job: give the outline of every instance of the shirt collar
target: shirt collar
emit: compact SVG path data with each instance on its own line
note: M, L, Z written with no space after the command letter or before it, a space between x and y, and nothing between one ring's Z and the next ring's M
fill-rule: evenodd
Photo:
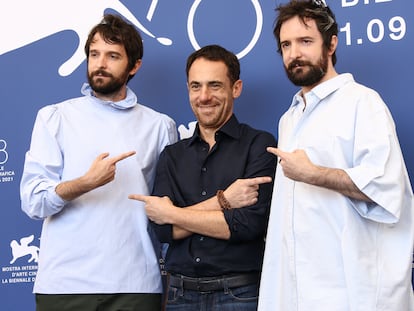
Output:
M238 120L234 114L233 114L229 120L215 133L222 133L235 139L239 139L240 137L239 126L240 124ZM200 135L199 126L198 121L193 135L189 140L188 142L188 146L192 145L193 143L202 139Z
M345 84L354 81L353 75L349 73L345 73L336 76L316 86L312 90L305 94L305 97L307 105L314 102L319 102L327 97L338 89ZM302 102L303 102L302 92L300 89L294 96L292 102L291 107L295 106Z
M115 102L103 100L100 99L95 96L92 89L88 83L84 83L81 89L81 93L84 95L89 97L97 102L98 102L104 105L109 105L117 109L126 110L124 109L129 109L137 105L137 98L135 94L132 90L127 87L127 89L126 98L120 101Z
M322 100L334 92L345 84L354 81L353 75L349 73L345 73L336 76L320 84L311 90L310 94L311 93L315 94L315 96Z

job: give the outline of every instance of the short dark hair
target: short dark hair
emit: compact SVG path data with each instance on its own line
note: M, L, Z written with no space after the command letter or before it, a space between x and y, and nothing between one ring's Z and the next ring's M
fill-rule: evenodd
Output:
M85 46L85 53L88 60L89 56L90 46L96 33L99 33L106 42L112 44L119 44L124 46L128 59L128 70L133 69L137 61L143 58L143 42L140 34L136 27L119 16L111 14L105 14L101 22L94 27L89 34ZM133 77L130 75L129 79Z
M186 71L187 78L188 80L189 71L191 66L196 59L200 58L204 58L211 61L222 61L226 66L228 70L228 76L232 84L233 84L240 79L240 64L237 56L233 53L218 45L207 45L194 52L189 56L187 60Z
M309 18L315 20L318 29L322 36L324 47L330 49L332 36L337 36L338 32L338 25L334 14L329 7L325 5L324 1L316 0L291 0L289 3L280 5L274 10L279 13L275 23L273 33L278 45L278 52L281 52L280 32L282 24L293 17L298 16L306 26L306 19ZM336 63L336 54L333 52L332 60L334 66Z

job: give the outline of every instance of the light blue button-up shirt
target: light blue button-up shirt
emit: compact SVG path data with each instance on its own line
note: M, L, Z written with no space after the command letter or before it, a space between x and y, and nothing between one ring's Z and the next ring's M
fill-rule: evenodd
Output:
M131 193L151 194L158 155L165 146L178 140L174 121L167 116L137 103L136 95L128 88L126 100L114 103L103 101L93 96L90 88L86 83L82 89L83 96L45 107L39 111L34 126L30 148L26 155L24 170L21 182L22 209L33 219L44 219L41 237L39 265L34 288L34 293L56 294L85 293L161 293L161 283L159 267L147 230L147 218L142 203L127 199ZM68 202L63 201L55 192L55 188L60 182L74 179L84 175L99 154L109 151L110 157L132 150L136 151L135 155L117 163L115 179L111 182Z

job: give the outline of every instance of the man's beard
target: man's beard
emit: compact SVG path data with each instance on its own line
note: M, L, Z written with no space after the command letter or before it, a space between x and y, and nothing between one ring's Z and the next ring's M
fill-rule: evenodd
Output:
M285 70L290 81L297 86L303 87L312 86L320 82L325 75L327 71L328 63L328 58L326 54L321 57L321 58L317 64L313 64L307 61L295 60L290 63L287 68L285 65ZM302 67L296 70L296 66ZM309 70L306 73L305 70Z
M100 94L107 95L115 93L121 89L125 83L126 77L124 76L116 78L111 74L103 70L96 70L88 75L88 82L91 87L95 92ZM104 80L109 80L105 83Z

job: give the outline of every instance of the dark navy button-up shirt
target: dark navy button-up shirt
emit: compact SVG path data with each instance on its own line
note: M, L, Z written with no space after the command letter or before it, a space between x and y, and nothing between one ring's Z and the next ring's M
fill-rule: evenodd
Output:
M176 206L185 207L201 202L215 195L218 189L224 190L237 179L264 176L274 177L276 162L276 157L266 151L266 147L271 146L276 147L276 141L273 135L267 132L254 129L247 125L239 123L234 115L216 134L216 144L209 152L209 145L201 139L197 126L193 136L166 147L160 156L158 164L153 195L160 196L168 196ZM174 240L172 236L172 225L160 225L152 224L160 241L169 244L166 259L166 268L168 272L181 274L193 277L215 276L228 274L260 271L263 257L265 232L267 227L273 183L260 185L258 201L255 205L244 208L225 210L223 212L231 233L230 240L225 240L194 234L184 239Z

